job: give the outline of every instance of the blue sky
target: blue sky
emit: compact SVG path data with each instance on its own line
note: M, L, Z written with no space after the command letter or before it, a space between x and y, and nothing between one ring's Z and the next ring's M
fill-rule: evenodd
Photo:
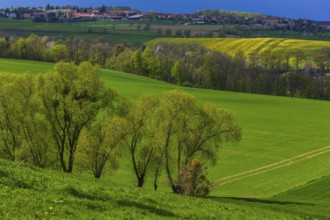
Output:
M182 13L190 13L198 10L207 9L219 9L237 11L255 12L270 15L281 16L295 18L306 18L316 20L325 20L330 21L330 0L95 0L91 1L87 0L10 0L0 0L0 8L14 6L12 7L21 6L44 6L48 3L55 5L66 5L68 4L82 6L99 6L103 5L124 6L129 6L138 9L149 11L151 10L163 12Z

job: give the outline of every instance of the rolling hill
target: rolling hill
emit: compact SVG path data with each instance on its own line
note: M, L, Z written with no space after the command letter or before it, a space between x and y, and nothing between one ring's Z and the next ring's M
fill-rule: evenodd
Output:
M232 111L243 132L243 140L237 144L228 144L222 147L219 153L219 162L214 166L210 166L208 173L211 180L215 181L215 190L211 193L216 196L238 196L267 197L272 196L308 182L330 174L328 167L330 160L329 144L330 140L328 133L330 129L330 103L322 101L237 93L180 87L151 79L126 73L107 70L102 70L102 76L106 85L117 89L121 96L137 97L146 93L152 93L159 95L168 90L178 88L189 92L195 96L201 101L211 102L222 108ZM32 74L39 74L52 68L52 64L28 61L0 59L0 72L22 73L26 69ZM127 178L134 180L134 176L126 174L130 172L130 167L123 165L120 172L116 174L118 182L127 182ZM131 180L130 184L134 186L135 182ZM147 187L152 185L147 182Z

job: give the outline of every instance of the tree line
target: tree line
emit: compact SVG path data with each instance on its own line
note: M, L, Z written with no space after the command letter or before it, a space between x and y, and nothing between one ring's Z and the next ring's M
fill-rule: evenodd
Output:
M169 43L164 42L153 46L143 47L137 50L125 46L121 44L113 44L95 41L87 41L74 37L64 41L55 41L48 37L43 37L33 34L26 38L0 38L0 57L46 61L52 62L65 61L70 61L77 64L86 61L99 65L104 68L114 69L137 74L185 86L251 93L284 96L330 100L330 79L327 74L330 70L330 47L323 47L314 51L312 57L308 57L301 49L278 52L270 49L250 54L248 58L240 51L232 56L221 52L210 50L200 45L189 43L185 44Z
M118 62L114 59L107 63L107 68L120 70L150 77L179 85L220 90L283 96L298 97L328 100L330 99L330 79L327 73L330 73L330 47L323 47L313 52L313 56L308 59L302 50L298 49L291 51L278 52L268 49L258 53L251 54L248 58L240 50L233 56L220 52L207 49L197 44L181 44L164 42L127 54L127 52L118 55Z
M185 92L176 90L166 92L163 96L145 95L136 100L120 97L116 91L105 86L101 79L98 67L94 66L89 62L79 64L59 62L52 71L34 78L29 75L0 74L0 157L10 160L19 161L40 167L60 169L70 174L76 166L90 171L96 178L100 178L105 169L117 169L122 158L129 158L139 188L143 186L147 177L153 178L155 190L158 186L158 178L163 171L169 182L173 192L193 196L206 196L211 188L211 183L207 180L205 170L208 163L217 161L217 153L221 144L228 141L238 141L241 135L240 129L234 121L232 114L211 104L197 102L196 98Z

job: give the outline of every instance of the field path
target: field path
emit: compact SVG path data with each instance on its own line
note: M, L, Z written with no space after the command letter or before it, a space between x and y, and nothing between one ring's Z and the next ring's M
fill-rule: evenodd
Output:
M284 160L264 166L251 170L225 177L212 181L215 185L215 187L219 187L229 183L233 182L253 176L264 173L284 167L297 163L301 161L307 160L326 153L330 152L330 146L304 153Z

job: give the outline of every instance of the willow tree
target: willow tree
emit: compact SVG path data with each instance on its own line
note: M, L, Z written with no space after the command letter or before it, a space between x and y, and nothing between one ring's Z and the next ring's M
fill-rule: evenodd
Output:
M209 161L216 162L217 158L217 153L222 143L229 141L238 141L240 138L240 129L233 120L232 114L224 110L218 108L210 104L197 104L195 98L189 94L181 91L169 91L163 96L158 118L160 118L158 130L162 133L163 140L162 144L165 156L165 167L168 179L174 193L185 193L180 178L182 175L182 168L190 164L193 159L200 159L204 161ZM174 177L177 173L177 178Z
M8 159L13 160L17 159L18 150L21 146L22 142L22 130L20 122L20 112L18 107L17 98L17 93L16 81L18 77L14 75L10 74L6 74L2 73L0 76L0 146L1 156Z
M127 122L127 135L125 138L125 146L129 153L135 175L137 179L138 187L142 187L149 172L151 168L155 168L160 163L156 163L160 160L161 155L160 151L161 149L159 145L159 133L155 126L155 113L158 107L159 101L155 96L147 95L141 97L137 102L131 102L126 106L127 110L127 114L123 116Z
M16 88L14 93L16 101L16 108L19 113L19 121L21 129L21 136L23 140L20 153L20 159L25 161L30 162L35 165L41 167L45 167L50 165L54 163L55 151L50 147L54 145L50 134L50 128L48 125L44 115L42 113L40 100L36 94L35 80L29 75L25 75L21 76L18 76L15 82L15 88Z
M123 151L120 147L120 143L122 143L124 138L127 134L126 129L127 125L126 121L122 118L115 116L100 120L94 123L82 132L79 142L80 149L78 150L79 154L79 163L87 170L93 172L95 178L100 178L107 163L110 163L110 167L113 169L116 169L118 165L118 159Z
M38 82L38 92L41 99L44 114L51 128L51 132L57 149L59 158L63 171L68 172L72 172L79 137L82 129L89 125L96 117L100 111L110 105L116 97L116 92L105 87L100 78L99 69L88 62L84 62L77 66L72 63L67 63L61 62L56 65L54 69L48 73L39 77Z

